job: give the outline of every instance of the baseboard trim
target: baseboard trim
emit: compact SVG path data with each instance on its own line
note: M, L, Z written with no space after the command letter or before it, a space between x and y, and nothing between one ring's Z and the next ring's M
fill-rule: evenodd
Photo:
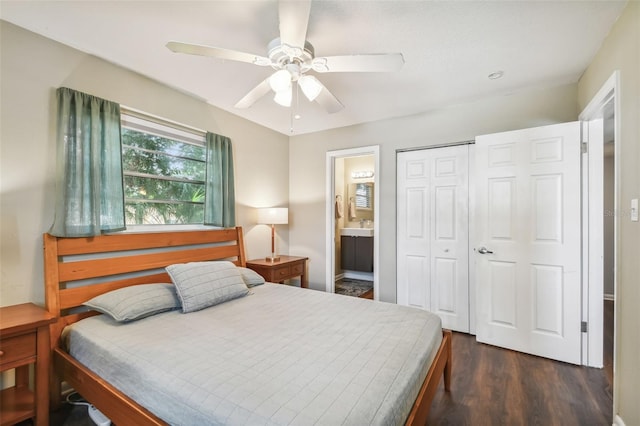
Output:
M352 279L369 281L373 281L373 273L346 270L343 275L344 275L344 278Z
M619 415L615 415L613 422L613 426L625 426L625 424L621 417Z
M615 295L613 294L606 294L605 292L604 296L604 300L609 301L615 301Z

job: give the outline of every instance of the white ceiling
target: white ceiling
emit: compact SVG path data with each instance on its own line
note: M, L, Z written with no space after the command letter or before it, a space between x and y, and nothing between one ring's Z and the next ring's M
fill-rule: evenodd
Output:
M492 95L508 93L531 87L548 87L576 82L587 67L625 5L625 1L319 1L312 2L307 38L315 47L316 56L401 52L406 62L398 73L341 73L316 75L346 107L338 113L328 114L315 103L310 103L301 95L296 111L302 117L294 122L293 134L301 134L388 118L415 114ZM215 106L285 134L290 134L291 110L275 104L269 94L248 109L235 109L234 104L272 72L271 68L230 61L172 53L164 45L171 40L216 46L266 56L268 42L278 36L278 6L276 1L1 1L0 15L2 19L139 73L205 100ZM487 75L498 70L505 71L502 80L488 80Z

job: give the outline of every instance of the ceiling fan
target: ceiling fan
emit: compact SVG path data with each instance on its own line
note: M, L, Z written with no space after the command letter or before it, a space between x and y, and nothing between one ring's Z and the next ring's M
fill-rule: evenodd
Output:
M316 57L313 46L306 40L307 28L309 19L311 0L299 1L283 1L279 1L279 24L280 36L268 43L268 57L216 47L173 41L168 42L166 46L173 52L211 57L250 63L260 66L270 66L276 71L250 91L234 106L238 108L248 108L271 90L275 93L274 102L286 107L291 106L294 85L297 84L309 101L316 101L329 113L334 113L344 108L339 100L313 75L307 73L312 70L318 73L339 72L387 72L398 71L405 62L401 53L348 55L340 56Z

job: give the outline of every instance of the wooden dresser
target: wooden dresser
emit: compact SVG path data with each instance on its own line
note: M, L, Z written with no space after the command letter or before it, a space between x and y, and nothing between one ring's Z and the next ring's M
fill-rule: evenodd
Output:
M17 305L0 308L0 371L15 369L15 386L5 389L1 391L0 420L1 425L11 425L30 418L34 418L34 425L49 426L49 396L48 392L50 351L49 332L49 324L55 321L55 317L44 309L30 303ZM33 381L34 387L33 392L29 387L29 367L33 363L35 376Z

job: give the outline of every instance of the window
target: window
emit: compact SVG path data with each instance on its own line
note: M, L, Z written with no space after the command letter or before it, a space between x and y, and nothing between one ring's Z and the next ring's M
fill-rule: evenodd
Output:
M357 209L370 210L372 209L373 202L372 201L372 183L356 183L355 198L355 204Z
M205 135L175 124L145 117L123 110L121 121L122 131L122 153L126 225L168 224L202 224L204 216L205 180L205 164L206 160Z

